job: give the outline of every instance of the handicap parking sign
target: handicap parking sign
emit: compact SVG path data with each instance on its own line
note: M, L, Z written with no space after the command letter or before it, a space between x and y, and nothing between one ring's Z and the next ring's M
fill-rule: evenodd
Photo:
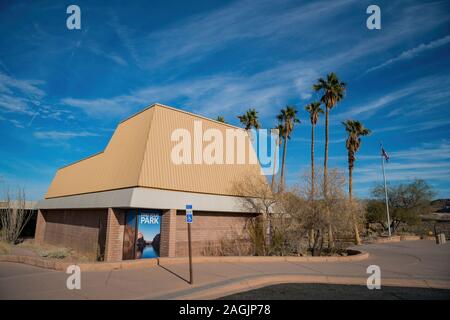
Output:
M186 205L186 223L193 223L193 214L192 205Z

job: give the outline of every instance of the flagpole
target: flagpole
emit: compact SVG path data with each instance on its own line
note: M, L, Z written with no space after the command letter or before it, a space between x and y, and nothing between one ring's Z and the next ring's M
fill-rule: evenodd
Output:
M381 152L382 163L382 167L384 183L385 196L386 210L387 215L388 231L389 237L391 237L391 227L389 209L388 200L387 185L386 181L385 168L384 164L385 158L383 154L383 152ZM382 149L383 150L382 144L380 144Z

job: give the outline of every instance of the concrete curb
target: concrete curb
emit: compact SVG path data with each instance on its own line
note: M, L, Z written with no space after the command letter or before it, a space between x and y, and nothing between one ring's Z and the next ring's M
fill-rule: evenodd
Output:
M419 236L411 235L402 235L400 238L401 241L412 241L421 240L423 239Z
M0 262L7 262L20 263L38 267L60 271L66 271L68 266L73 265L78 265L82 271L106 271L124 269L146 268L158 266L156 259L150 259L136 260L113 262L105 262L83 263L59 261L40 257L7 255L0 255Z
M431 240L429 239L423 239L419 236L411 235L403 235L401 236L395 236L379 238L374 240L367 241L366 243L371 244L375 244L392 243L404 241L408 241L425 240ZM434 240L434 239L435 238L431 239Z
M48 259L40 257L10 255L0 255L0 262L7 262L20 263L38 267L60 271L66 271L68 266L73 265L78 265L82 271L105 271L125 269L133 269L154 267L158 265L171 265L175 264L186 263L188 257L174 258L165 258L134 260L111 262L78 263L74 262L59 261L52 259ZM282 257L278 256L262 257L250 256L224 256L216 257L198 256L193 258L193 263L250 263L273 262L316 262L320 263L329 262L345 262L365 260L370 255L366 252L355 250L348 250L353 252L354 254L350 256L334 257L302 257L286 256Z
M352 251L353 255L347 256L320 257L288 256L217 256L211 257L203 256L193 257L193 263L249 263L272 262L319 262L317 263L326 262L342 262L359 261L367 259L370 255L366 252L357 250L348 250ZM160 265L171 265L175 264L186 263L188 257L172 258L163 257L158 259Z
M183 295L177 296L172 299L183 300L201 300L214 299L241 292L257 289L271 285L293 283L335 284L340 285L359 285L366 286L367 278L351 277L321 276L305 275L271 275L253 278L219 286ZM392 286L441 289L450 289L450 282L446 281L419 279L382 279L381 286Z

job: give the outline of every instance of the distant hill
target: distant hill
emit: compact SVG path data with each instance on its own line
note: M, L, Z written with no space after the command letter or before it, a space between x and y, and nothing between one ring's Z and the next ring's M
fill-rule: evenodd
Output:
M434 212L441 213L450 213L450 199L438 199L431 201L431 204L434 209Z

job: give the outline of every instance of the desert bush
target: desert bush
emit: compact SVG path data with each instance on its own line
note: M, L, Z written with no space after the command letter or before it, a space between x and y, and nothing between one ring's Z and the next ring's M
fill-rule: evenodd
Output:
M222 254L222 253L219 246L218 247L217 242L211 241L206 241L201 253L201 255L206 256L221 256Z
M247 228L254 255L302 255L309 254L316 255L341 253L354 239L354 230L355 224L362 230L365 222L365 208L361 201L354 199L350 204L345 191L345 175L337 170L331 169L328 176L328 192L326 198L322 193L322 175L318 175L315 180L316 186L312 189L310 175L305 173L303 183L293 188L274 188L274 190L283 190L272 193L265 182L256 178L247 178L239 185L238 194L242 195L241 199L243 207L249 211L261 214L257 217L250 219ZM340 243L325 247L326 242L329 238L330 226L335 241ZM313 196L310 190L316 190Z
M61 247L62 248L57 247L53 248L42 248L38 247L37 249L36 247L36 252L39 256L48 258L59 259L64 259L70 256L71 255L71 251L70 249Z
M5 197L4 206L0 210L0 216L1 234L2 240L12 244L16 244L23 229L31 217L31 211L26 209L26 200L25 193L23 189L18 189L13 201L11 193L8 189L5 193Z
M10 250L10 244L4 241L0 241L0 254L9 254Z
M252 255L253 251L250 240L241 236L233 237L228 236L224 237L218 241L207 241L203 249L201 254L205 256L245 256Z
M417 179L410 183L388 187L388 200L390 212L391 224L391 229L394 233L400 225L405 225L413 226L420 224L420 215L428 214L432 212L431 200L435 193L430 185L424 180ZM367 203L367 218L370 223L379 223L384 230L388 230L386 214L384 186L380 185L373 188L372 193L373 199Z
M257 256L261 256L266 255L266 243L265 224L263 217L256 217L250 218L247 222L247 230L249 237L250 242L252 246L252 254Z

